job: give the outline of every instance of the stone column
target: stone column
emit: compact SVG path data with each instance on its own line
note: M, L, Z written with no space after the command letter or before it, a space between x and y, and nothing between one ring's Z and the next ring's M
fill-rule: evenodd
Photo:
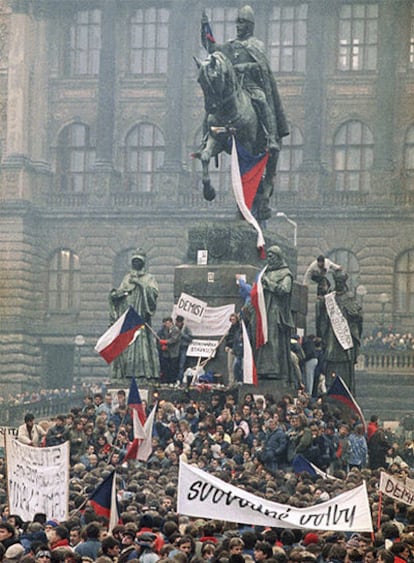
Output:
M107 205L109 195L119 179L119 175L115 173L113 166L114 129L115 117L116 60L116 0L107 0L102 4L101 29L101 45L98 88L97 127L96 152L96 160L92 191L90 202L94 205Z
M399 14L402 5L400 0L395 0L391 2L379 2L377 71L378 75L377 79L374 139L374 158L371 184L375 199L387 201L391 190L394 170L393 139L395 96L395 76L398 65L398 44L400 40L400 21Z
M325 102L324 104L326 85L326 27L329 23L329 0L315 0L308 5L306 65L306 70L303 96L305 115L303 135L303 162L301 170L301 176L300 187L301 199L305 198L306 204L311 199L315 200L319 197L319 192L325 181L327 171L323 168L321 151L322 143L322 136L325 125Z

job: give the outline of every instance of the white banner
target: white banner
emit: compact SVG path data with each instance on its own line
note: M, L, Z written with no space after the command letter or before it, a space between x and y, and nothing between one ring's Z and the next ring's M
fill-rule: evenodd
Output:
M203 301L185 293L181 293L177 303L175 306L176 310L176 315L180 315L187 319L199 324L202 320L206 310L207 306L207 302Z
M201 323L195 322L187 318L185 323L188 328L190 328L194 336L197 337L220 336L226 334L230 327L230 323L229 318L231 314L235 312L235 305L233 304L216 307L207 307L204 313L203 318ZM174 318L179 313L176 305L174 305L173 316Z
M0 447L4 449L6 444L5 440L5 436L7 435L11 435L12 437L16 437L18 432L18 429L14 427L1 426L0 429Z
M216 353L216 349L219 341L213 340L205 340L193 339L188 348L187 352L187 356L191 357L214 358Z
M393 477L382 471L381 470L380 477L380 481L379 490L384 494L398 501L410 506L414 506L414 489L412 486L412 482L411 480L407 483Z
M17 514L25 521L31 521L36 513L45 513L48 519L55 519L60 522L68 519L68 488L70 476L69 471L69 441L59 446L41 448L29 446L22 444L6 434L7 470L8 479L9 508L12 514Z
M217 519L218 514L221 520L232 522L274 527L336 531L373 532L372 520L365 481L362 485L337 496L326 502L305 508L298 508L269 501L223 481L207 473L192 465L188 465L180 460L178 491L178 503L177 510L179 514L203 518Z
M353 348L353 342L352 337L348 323L337 303L335 298L336 294L334 291L325 295L325 304L332 328L337 339L343 349L346 350Z

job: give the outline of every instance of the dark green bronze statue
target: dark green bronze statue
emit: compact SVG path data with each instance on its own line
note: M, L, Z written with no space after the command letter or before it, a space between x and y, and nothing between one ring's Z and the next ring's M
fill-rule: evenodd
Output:
M126 274L119 288L112 290L109 295L110 311L110 318L111 324L123 314L128 307L132 306L135 310L144 320L147 326L142 328L134 343L129 346L120 357L113 362L113 374L115 378L135 377L139 379L159 379L159 358L154 335L150 329L152 317L155 313L159 291L155 278L145 270L146 254L142 249L137 249L132 257L130 272Z
M263 220L270 217L269 199L272 193L277 161L281 145L281 139L288 134L288 127L275 81L262 42L253 36L255 18L251 6L245 6L239 10L236 23L237 37L222 45L217 45L206 31L208 23L207 17L203 12L202 21L202 42L210 54L205 62L197 61L199 69L198 80L204 93L206 114L204 125L204 138L197 156L201 159L203 171L203 181L204 197L209 200L215 199L215 192L210 182L208 168L210 159L223 151L230 151L229 137L232 132L247 151L254 156L268 150L270 156L262 184L259 190L260 198L256 205L258 218Z

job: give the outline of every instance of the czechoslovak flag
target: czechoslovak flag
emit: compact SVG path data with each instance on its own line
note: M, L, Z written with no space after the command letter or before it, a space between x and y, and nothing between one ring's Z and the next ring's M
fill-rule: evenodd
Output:
M144 321L131 306L117 320L99 339L94 349L105 359L108 364L116 358L131 344L132 344L138 335L139 330L145 325Z
M243 320L241 322L242 329L243 343L243 383L248 384L258 385L257 373L251 346L249 336Z
M257 349L267 343L268 339L268 329L267 314L263 290L262 279L263 275L267 268L267 265L259 274L259 275L251 290L251 302L255 310L256 318L256 325L255 344Z
M116 492L116 473L114 469L95 490L89 498L89 503L93 508L97 515L106 517L109 521L109 531L120 522L119 510Z
M257 232L257 247L263 252L265 242L262 231L257 221L251 212L254 200L268 160L268 153L264 153L256 156L251 155L238 143L233 134L232 139L231 166L231 173L233 190L238 207L245 220L254 227Z

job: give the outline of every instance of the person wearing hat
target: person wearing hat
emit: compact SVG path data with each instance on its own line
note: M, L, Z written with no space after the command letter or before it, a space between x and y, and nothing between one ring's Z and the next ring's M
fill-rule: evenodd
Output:
M158 284L153 276L146 272L146 254L144 250L137 248L132 257L131 264L132 268L126 275L118 288L111 291L109 296L111 325L131 306L140 315L146 326L142 327L138 336L121 357L114 362L114 377L123 378L132 374L136 374L145 379L159 379L160 370L158 353L153 332L150 327L152 319L155 314L159 292Z
M50 550L43 548L45 547L40 547L36 553L35 554L35 559L36 563L49 563L51 560L51 554Z
M137 537L137 544L139 547L139 554L138 558L141 563L154 563L160 559L159 555L155 552L154 545L157 538L155 534L148 532L144 532Z
M32 413L27 413L24 418L24 423L18 429L17 440L22 443L31 446L40 447L42 439L46 434L45 430L38 425L34 423L35 418Z
M121 546L122 549L118 559L118 563L125 563L132 559L138 559L139 555L139 550L135 542L136 532L133 528L126 528L122 533Z

